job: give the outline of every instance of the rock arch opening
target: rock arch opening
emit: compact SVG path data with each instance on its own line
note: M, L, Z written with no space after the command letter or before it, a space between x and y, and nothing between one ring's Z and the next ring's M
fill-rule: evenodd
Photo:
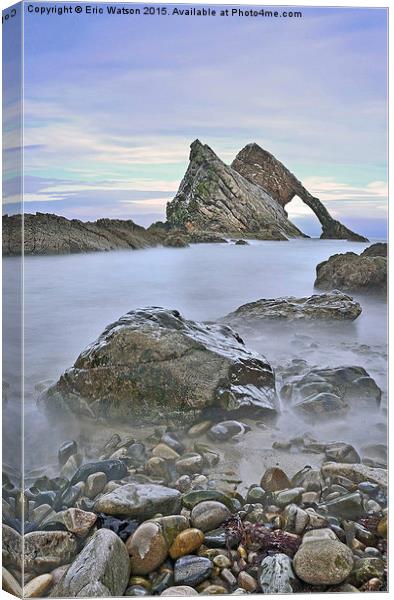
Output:
M315 213L299 196L295 195L291 201L286 204L285 209L291 222L293 222L302 232L310 237L320 237L322 234L322 225Z

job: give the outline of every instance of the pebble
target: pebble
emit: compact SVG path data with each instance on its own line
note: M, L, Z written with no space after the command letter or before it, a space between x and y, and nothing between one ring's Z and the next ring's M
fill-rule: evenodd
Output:
M295 488L279 491L274 493L274 501L278 506L283 508L287 505L292 503L296 503L301 500L302 493L304 493L304 488L299 487Z
M84 494L89 498L93 499L102 492L107 484L107 475L103 472L97 472L88 476L86 481Z
M71 441L67 441L63 443L60 447L58 451L58 458L60 466L61 466L65 465L68 460L71 456L76 454L78 450L76 441L72 440Z
M188 436L193 438L198 437L199 437L205 433L211 428L212 422L208 420L197 423L188 430Z
M131 569L133 574L138 575L145 575L153 571L163 563L167 556L168 548L162 529L158 523L146 521L140 525L131 537L127 540L126 545L127 550L131 558Z
M259 570L259 581L262 592L266 594L279 594L292 593L294 590L296 579L293 572L291 560L288 556L282 553L278 553L272 556L267 556L261 563Z
M52 584L53 582L53 578L51 574L43 574L33 579L28 583L24 587L24 597L29 598L43 597Z
M52 570L57 567L70 562L77 553L77 541L74 535L68 532L62 531L35 531L25 535L24 540L24 548L25 570L41 574Z
M232 498L222 492L215 490L199 490L186 493L182 498L182 504L187 508L192 509L198 504L204 501L217 501L225 505L229 510L234 511L234 502Z
M162 436L160 441L177 452L178 456L184 453L185 451L185 447L174 433L166 433Z
M165 460L176 460L180 458L180 454L172 448L167 445L164 443L160 443L153 449L152 454L152 456L164 459Z
M341 442L337 442L326 445L325 450L325 454L328 460L332 460L339 463L360 463L361 459L359 455L353 446L349 444Z
M220 576L231 590L234 589L237 583L237 580L233 573L227 568L223 568L221 571Z
M186 529L177 535L169 551L171 558L176 559L182 556L190 554L198 549L202 544L204 540L204 533L200 530L196 528L190 528Z
M295 555L293 561L293 567L298 577L305 582L315 585L333 585L341 583L347 578L351 571L353 566L353 555L350 549L342 543L333 539L328 539L320 534L320 538L317 534L314 540L312 538L305 544L305 536L301 546Z
M161 596L194 596L198 595L198 593L193 587L186 585L181 585L177 586L173 586L168 588L161 593Z
M256 591L257 587L257 583L255 579L249 574L245 571L241 571L238 576L237 583L238 581L238 586L243 589L250 593L252 593Z
M286 474L280 468L274 467L267 469L261 479L260 485L262 489L268 492L275 492L286 489L291 488L291 484Z
M203 531L204 532L210 531L216 528L231 516L231 513L227 507L220 502L214 501L204 501L196 505L193 509L191 515L191 522L194 527Z
M174 568L174 579L176 584L195 586L202 582L210 576L212 569L212 562L207 558L191 555L187 555L176 560Z
M203 464L203 459L201 455L197 453L186 453L179 459L175 462L176 469L179 474L194 474L202 470Z
M3 590L15 596L22 598L23 594L22 589L20 585L13 575L4 567L2 567L2 586Z
M224 421L212 426L208 432L208 436L213 440L218 441L226 441L230 439L239 434L244 433L249 429L246 425L237 421L230 420L228 421Z
M385 566L384 561L379 558L367 557L363 558L356 563L349 577L349 581L357 587L359 587L364 584L372 578L376 578L380 579L383 577L384 573Z
M309 523L310 517L308 513L300 508L295 504L287 505L282 514L283 525L283 529L289 533L302 534L305 529Z
M134 586L129 586L126 590L124 594L124 596L130 597L134 597L149 596L150 594L149 589L148 591L145 587L138 585L132 585Z
M221 595L226 594L229 592L228 591L225 587L218 585L211 584L211 585L206 586L202 592L201 593L205 595Z
M64 512L63 517L63 521L68 531L77 535L81 536L85 536L93 526L97 519L97 515L94 513L85 511L75 508L70 508Z

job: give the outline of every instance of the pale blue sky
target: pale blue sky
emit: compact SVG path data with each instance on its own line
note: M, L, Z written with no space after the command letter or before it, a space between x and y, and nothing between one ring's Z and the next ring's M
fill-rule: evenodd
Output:
M387 98L386 79L386 11L381 9L303 9L303 19L196 18L136 16L83 15L41 16L25 14L25 123L26 211L52 212L86 220L103 216L129 218L145 225L164 216L165 201L173 197L186 168L190 142L197 137L210 145L228 164L246 143L255 141L281 159L337 217L369 236L379 236L385 233L387 192L386 121ZM296 203L288 207L295 220L312 232L306 209ZM13 211L12 180L9 184L9 211Z

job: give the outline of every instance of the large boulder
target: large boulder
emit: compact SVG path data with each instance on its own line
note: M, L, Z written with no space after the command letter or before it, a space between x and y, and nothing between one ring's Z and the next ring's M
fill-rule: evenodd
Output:
M163 415L185 419L192 418L201 411L245 411L256 410L275 413L278 409L274 372L264 357L247 349L240 337L225 325L199 323L184 319L178 311L159 308L148 308L129 312L114 323L108 326L99 338L82 352L75 362L41 398L47 407L97 417L102 416L107 418L133 416L151 423L163 419Z
M320 319L331 320L354 320L361 314L362 310L360 304L351 297L336 290L327 293L298 298L293 296L273 299L262 299L242 305L238 309L222 318L221 321L232 326L237 327L248 322L254 322L264 320L284 320L288 321L305 320L316 320Z
M384 292L387 287L387 258L380 255L374 255L371 250L371 254L366 254L358 255L352 252L341 254L332 255L329 259L317 265L316 270L315 288L330 289L334 288L345 290L360 292Z
M281 395L284 400L291 401L297 411L309 416L336 416L340 413L346 412L352 407L379 407L381 399L381 390L363 367L355 366L320 369L312 369L301 376L297 376L286 381L281 390Z
M190 163L175 198L167 204L167 220L171 227L184 228L188 231L211 231L225 233L240 233L253 234L261 239L284 240L290 237L299 237L303 235L288 219L285 211L282 206L260 187L249 181L232 168L222 162L209 146L202 144L198 139L191 144Z

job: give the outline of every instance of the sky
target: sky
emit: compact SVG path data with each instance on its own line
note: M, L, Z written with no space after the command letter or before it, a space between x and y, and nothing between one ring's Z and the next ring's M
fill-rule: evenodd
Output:
M303 8L303 19L288 19L122 15L40 15L25 12L24 132L25 186L25 212L50 212L87 221L101 217L130 218L143 226L164 218L166 202L174 196L187 166L190 143L196 138L209 145L228 164L243 146L254 141L280 159L327 207L333 216L368 237L385 237L387 213L387 13L384 9ZM307 233L319 235L320 225L305 205L296 200L287 206L290 217ZM14 174L10 169L5 182L5 213L20 212ZM8 114L16 113L11 103ZM11 142L5 152L13 152Z

